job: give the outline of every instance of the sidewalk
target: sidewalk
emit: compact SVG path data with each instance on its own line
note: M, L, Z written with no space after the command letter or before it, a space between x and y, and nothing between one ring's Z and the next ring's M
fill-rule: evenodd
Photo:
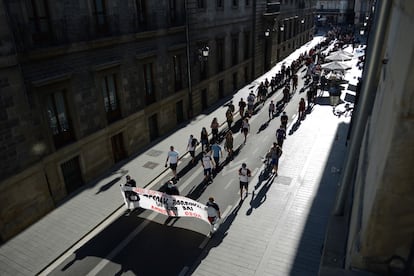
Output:
M345 141L347 133L349 118L339 119L333 115L331 106L317 105L301 124L294 134L285 141L279 167L279 175L272 182L263 184L254 191L254 195L246 199L241 206L237 206L227 217L205 250L192 275L255 275L260 276L267 275L271 276L284 275L317 275L326 228L335 197L339 176L339 172L345 156ZM258 183L257 177L249 182Z
M145 152L135 157L116 170L109 172L98 181L87 186L40 220L0 247L0 275L33 275L38 273L64 253L76 243L101 224L106 219L118 210L123 207L123 202L118 185L125 181L124 176L128 174L137 181L137 186L144 187L164 172L171 173L163 167L171 144L184 156L189 135L194 134L198 139L202 127L209 129L212 118L217 117L222 124L225 120L225 108L218 108L207 116L202 114L193 120L185 127L172 134ZM266 78L271 78L280 68L281 62L267 73L243 88L233 95L233 103L236 107L241 97L246 98L252 85L257 85ZM284 60L291 61L318 43L322 38L316 37ZM230 231L237 233L239 229L232 226ZM266 229L263 221L256 226L262 225ZM291 152L287 147L286 152Z

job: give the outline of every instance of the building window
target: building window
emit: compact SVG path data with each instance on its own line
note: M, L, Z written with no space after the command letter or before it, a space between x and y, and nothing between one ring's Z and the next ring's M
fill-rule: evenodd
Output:
M182 75L182 55L174 55L173 57L174 75L175 91L178 91L182 89L183 88Z
M232 39L232 65L236 65L238 62L238 57L239 41L237 36L233 36Z
M223 0L217 0L216 2L217 8L223 8Z
M155 90L154 92L153 74L152 63L148 63L143 65L144 82L144 86L146 98L146 104L148 105L155 102L156 101Z
M106 33L108 30L107 20L105 4L104 0L94 0L94 14L93 14L95 22L95 29L97 33Z
M233 84L233 92L237 92L236 91L238 87L238 81L237 72L234 72L232 76Z
M67 104L65 98L65 91L61 90L52 94L49 94L46 99L46 110L48 119L49 127L51 130L53 137L55 148L59 148L75 140L72 128L71 129L70 119L69 115L67 111Z
M117 94L116 79L116 74L110 74L112 75L107 75L102 78L102 82L101 85L104 101L104 105L108 123L111 123L121 118L121 115L118 100Z
M206 0L197 0L197 6L199 9L203 9L206 8L205 1Z
M217 72L220 72L224 70L225 57L224 56L224 39L220 39L216 40L216 48L217 66Z
M244 58L246 61L249 57L250 55L250 33L251 32L247 31L244 34Z
M170 21L173 25L177 20L177 16L176 5L176 0L169 0L169 11Z
M238 7L239 1L237 0L232 0L232 6L234 7Z
M48 8L48 4L46 0L31 0L30 2L31 6L29 19L30 21L33 42L45 41L49 38L50 30L50 20Z
M136 0L137 15L138 23L141 25L145 26L147 22L146 2L146 0Z

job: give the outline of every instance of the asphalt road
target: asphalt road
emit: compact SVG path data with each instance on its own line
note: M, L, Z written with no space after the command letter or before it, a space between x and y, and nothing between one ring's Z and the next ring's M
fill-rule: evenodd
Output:
M128 216L124 214L118 217L102 231L91 239L52 271L51 275L184 275L197 265L198 259L209 242L219 246L221 240L237 214L237 208L239 204L251 204L247 216L261 205L266 198L266 191L274 179L264 171L263 158L275 139L275 133L280 124L279 116L268 121L268 105L270 100L279 101L282 97L280 90L267 99L265 105L256 107L256 112L250 120L250 132L247 139L247 143L243 146L243 135L239 132L240 120L233 127L235 156L229 163L225 159L226 154L223 149L222 168L215 177L213 183L208 185L203 182L203 171L200 163L192 166L188 155L182 159L178 170L181 177L177 184L181 194L205 204L210 196L214 196L221 209L223 219L219 230L211 239L206 236L209 232L210 226L201 220L190 218L169 219L165 216L148 211L135 210ZM244 201L240 203L238 171L242 163L246 163L251 170L253 175L249 184L249 195ZM300 93L298 89L285 109L289 117L289 125L296 122L297 107L300 97L306 98L304 93ZM287 140L294 139L294 130L301 125L295 124L288 136ZM161 183L166 183L168 178L164 178L151 189L161 189ZM304 85L301 76L303 72L299 71L299 88ZM255 199L251 200L253 191L256 195Z

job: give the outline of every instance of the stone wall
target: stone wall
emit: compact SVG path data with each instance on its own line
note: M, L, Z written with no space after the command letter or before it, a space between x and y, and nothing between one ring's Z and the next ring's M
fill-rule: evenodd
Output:
M414 214L412 210L414 203L414 188L413 184L414 174L413 166L414 161L414 81L412 77L414 73L414 37L405 35L414 28L414 4L410 1L394 1L387 32L386 42L383 47L383 58L387 61L382 66L378 82L374 106L370 119L366 126L364 145L360 154L355 186L354 203L352 209L352 221L348 243L348 251L347 266L382 273L389 273L392 257L396 255L407 261L413 243L414 223Z

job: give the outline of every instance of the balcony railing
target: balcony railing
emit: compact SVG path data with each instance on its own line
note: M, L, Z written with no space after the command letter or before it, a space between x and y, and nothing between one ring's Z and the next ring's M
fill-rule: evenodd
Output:
M266 10L264 15L276 15L280 13L280 2L278 1L274 1L276 2L268 2L266 5Z
M57 20L49 20L41 32L37 30L40 28L35 28L36 22L19 22L17 18L12 19L11 26L15 37L16 47L19 52L36 49L56 46L85 41L93 40L102 38L142 32L179 26L185 26L185 17L176 17L174 21L167 19L161 21L157 20L145 22L139 21L138 18L133 17L128 21L124 22L122 26L118 15L93 15L86 16L74 18L68 18Z

